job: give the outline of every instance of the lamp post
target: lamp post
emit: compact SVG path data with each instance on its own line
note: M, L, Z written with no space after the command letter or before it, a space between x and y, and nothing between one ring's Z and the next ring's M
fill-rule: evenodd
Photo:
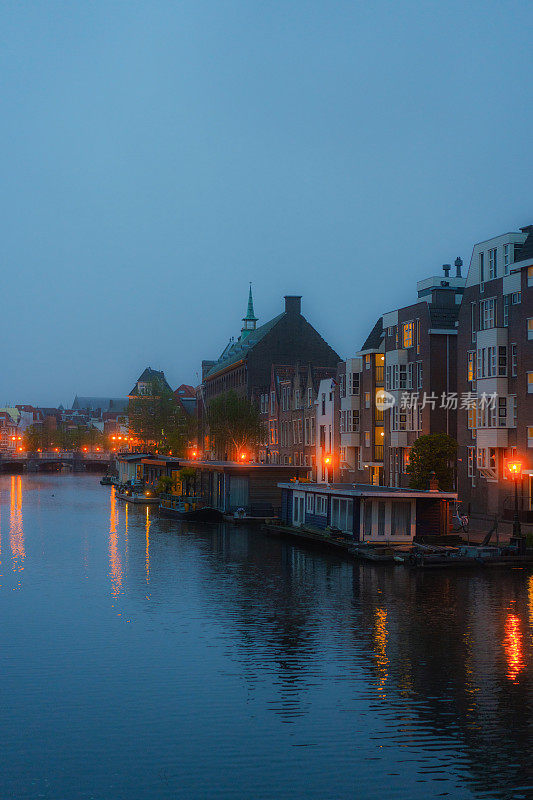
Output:
M507 469L514 482L514 494L515 504L513 524L513 538L521 538L521 525L519 517L518 500L518 481L521 480L522 474L522 464L519 460L508 461Z

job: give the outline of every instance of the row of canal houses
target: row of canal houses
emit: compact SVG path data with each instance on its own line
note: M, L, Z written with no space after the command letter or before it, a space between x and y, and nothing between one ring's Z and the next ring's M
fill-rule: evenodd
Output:
M381 313L359 350L344 362L302 314L301 296L286 296L279 315L259 326L250 289L247 311L238 338L230 340L217 359L202 361L202 381L195 391L201 461L195 468L206 473L201 479L211 501L227 511L260 503L251 486L250 473L275 475L277 491L273 501L288 522L325 527L329 524L352 533L356 538L393 537L444 518L441 509L457 496L472 516L511 516L511 488L505 469L507 459L519 456L524 468L520 500L522 521L533 520L533 225L475 244L466 275L460 258L417 283L411 305ZM257 403L264 422L265 438L236 473L238 453L216 453L205 421L208 402L232 389ZM415 440L423 434L446 432L459 442L455 494L416 493L409 489L409 452Z

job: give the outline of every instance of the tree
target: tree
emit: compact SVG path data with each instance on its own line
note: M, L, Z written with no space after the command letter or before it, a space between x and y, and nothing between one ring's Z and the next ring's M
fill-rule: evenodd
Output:
M458 446L456 440L444 433L420 436L414 443L410 450L409 457L410 462L407 468L410 478L410 487L416 489L428 489L431 472L434 472L438 481L440 490L447 491L452 489L453 485L454 465Z
M243 451L253 449L264 437L264 427L258 407L251 401L232 390L213 399L209 404L207 410L207 419L211 438L214 439L216 449L220 454L232 451L235 458L239 458Z
M171 451L173 455L184 455L189 444L195 438L195 420L187 414L177 402L171 390L163 381L156 379L150 385L150 394L137 397L129 401L129 427L134 436L139 439L146 448L153 448L163 453Z

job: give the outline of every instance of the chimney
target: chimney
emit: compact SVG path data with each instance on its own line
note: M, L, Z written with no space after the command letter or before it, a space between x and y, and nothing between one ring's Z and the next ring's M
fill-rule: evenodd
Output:
M459 257L457 257L454 263L456 268L456 277L462 277L461 270L463 263L462 259Z
M450 273L451 265L449 264L444 264L442 267L443 270L446 278L448 278Z
M285 296L285 313L301 314L301 296Z

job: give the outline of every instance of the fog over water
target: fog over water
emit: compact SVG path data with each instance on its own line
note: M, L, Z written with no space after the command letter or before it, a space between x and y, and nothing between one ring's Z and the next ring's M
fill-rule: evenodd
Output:
M190 798L438 798L525 798L533 794L529 747L532 721L532 664L533 576L529 570L415 571L399 566L361 564L332 557L250 530L223 525L193 525L159 518L156 510L124 506L94 475L1 476L0 481L0 617L2 621L0 763L0 797L21 800L48 798L67 800Z
M283 294L303 294L303 312L343 358L355 354L378 314L414 300L415 283L461 255L467 265L474 242L533 222L531 203L531 135L533 110L530 99L532 4L526 0L429 3L296 0L290 3L195 0L191 2L66 3L52 0L39 4L4 2L0 9L0 124L3 300L0 331L4 345L0 386L0 402L70 406L74 395L124 396L146 365L165 370L172 386L198 383L201 359L218 357L231 335L238 336L251 280L261 323L281 312Z

